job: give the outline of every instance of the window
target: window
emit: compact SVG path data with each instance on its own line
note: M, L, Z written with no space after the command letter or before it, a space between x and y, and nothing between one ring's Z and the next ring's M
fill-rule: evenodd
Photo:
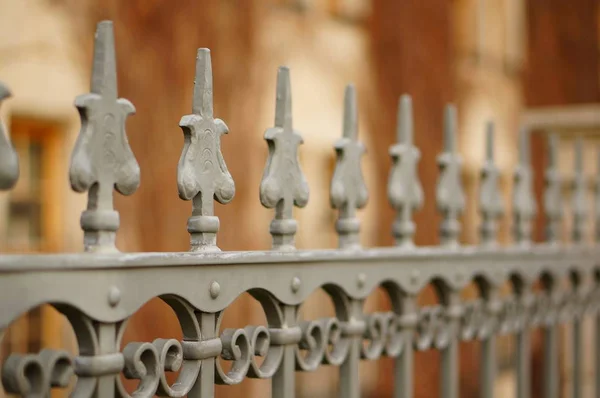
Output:
M20 170L19 179L13 190L1 194L7 197L5 218L0 225L3 230L2 251L10 253L55 252L61 249L62 232L60 220L60 191L66 185L60 182L65 176L66 161L61 152L59 136L59 126L54 123L17 117L13 117L9 124L12 143L19 156ZM60 315L51 306L41 306L18 318L6 331L1 346L0 357L5 357L11 353L36 352L43 346L52 345L52 334L45 333Z

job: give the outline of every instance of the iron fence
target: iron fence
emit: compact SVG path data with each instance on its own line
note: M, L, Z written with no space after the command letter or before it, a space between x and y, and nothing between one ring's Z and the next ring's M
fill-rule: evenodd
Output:
M460 215L466 205L461 183L461 158L456 149L456 109L448 105L445 116L444 151L438 158L440 173L435 200L443 217L439 233L443 244L438 247L416 247L412 240L416 228L411 215L424 201L417 171L420 152L413 144L410 96L402 96L399 103L397 143L390 148L393 165L389 180L388 197L397 214L392 228L397 247L363 249L359 242L360 224L355 212L367 204L368 195L359 164L365 148L357 138L357 108L354 87L346 89L343 137L335 144L337 163L331 186L331 205L340 212L335 227L339 237L339 250L295 250L294 238L297 228L291 209L306 206L310 193L296 153L303 137L292 127L290 71L282 66L278 73L274 126L264 133L270 151L260 188L261 204L276 211L269 229L273 239L273 251L221 252L216 244L220 220L213 214L214 200L225 204L234 198L235 186L220 150L220 137L229 131L225 123L213 117L210 51L198 49L192 111L181 119L185 142L178 168L177 182L180 198L194 202L188 225L192 249L186 253L119 253L114 245L120 217L113 207L113 188L127 196L139 187L139 168L127 140L124 127L126 117L135 111L133 104L117 96L113 28L107 21L99 23L96 35L91 93L76 98L83 125L71 159L70 179L73 190L89 193L88 206L81 217L86 253L46 255L0 255L0 330L5 330L16 317L39 305L51 304L68 318L77 338L78 356L55 350L9 355L2 367L2 381L6 392L28 396L47 396L51 388L66 387L75 376L74 397L136 396L214 397L215 384L240 384L246 377L271 379L273 397L295 397L295 372L313 371L325 365L339 367L339 397L359 397L359 361L394 357L394 396L407 398L413 396L413 353L417 350L441 350L441 397L459 397L459 341L481 340L481 389L483 397L492 397L496 374L496 337L503 334L516 335L517 397L530 397L530 328L544 329L544 396L555 397L559 395L558 329L560 322L572 326L573 398L582 396L582 321L585 315L598 319L600 287L599 247L584 244L584 222L588 219L581 139L577 139L572 204L572 245L561 244L558 239L563 210L557 161L558 139L551 135L544 201L548 243L531 243L531 223L536 215L528 131L521 131L513 199L514 246L501 248L496 242L497 222L504 214L498 180L500 173L494 162L493 125L488 124L486 134L486 160L482 170L479 207L482 217L480 246L459 246ZM147 301L158 296L176 313L184 338L129 343L121 352L121 339L128 319ZM265 313L266 324L219 330L223 311L244 291L257 299ZM334 302L335 317L306 321L298 319L298 307L317 289L322 287ZM18 161L10 142L0 133L0 186L8 190L18 178ZM388 294L393 309L389 312L363 313L364 299L379 286ZM441 305L419 308L415 296L428 284L434 285ZM460 290L475 281L481 298L464 303ZM132 395L124 388L119 374L141 381ZM595 349L596 391L600 391L600 346ZM165 374L178 370L178 382L168 384ZM500 287L508 282L513 290L507 297L499 294ZM595 340L600 340L600 321L596 321ZM224 369L219 359L232 362L230 369ZM596 189L596 203L600 206L600 190ZM539 292L531 287L541 281Z

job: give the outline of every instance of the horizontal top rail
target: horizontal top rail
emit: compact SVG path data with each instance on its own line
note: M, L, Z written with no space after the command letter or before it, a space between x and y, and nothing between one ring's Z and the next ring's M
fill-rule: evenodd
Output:
M591 256L600 254L600 247L582 245L562 246L551 243L542 243L537 245L523 246L490 247L484 246L462 246L449 248L442 246L420 246L409 250L399 247L384 247L356 250L324 249L319 250L271 251L255 251L199 252L165 252L111 253L25 254L3 254L0 258L0 272L25 272L43 270L96 269L121 268L144 268L186 266L264 264L333 262L398 261L399 265L408 264L414 261L435 261L439 259L446 261L455 261L472 258L484 258L504 261L540 257L540 261L553 259L557 255L565 256L580 255Z

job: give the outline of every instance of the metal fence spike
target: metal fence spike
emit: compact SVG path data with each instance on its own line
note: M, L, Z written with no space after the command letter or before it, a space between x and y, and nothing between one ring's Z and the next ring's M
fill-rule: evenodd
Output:
M12 188L17 182L19 175L19 161L18 156L12 144L4 123L0 120L0 190L7 190ZM7 86L0 82L0 103L11 96L11 93Z
M448 104L445 108L444 123L444 148L445 152L452 153L456 152L457 142L456 144L457 139L456 135L457 125L457 115L456 106L452 104Z
M192 113L199 115L207 119L213 118L213 82L211 56L210 50L206 48L201 48L197 50L196 67L196 71L194 83Z
M116 62L113 25L112 21L103 21L98 23L95 38L93 68L92 73L91 92L102 96L107 99L116 99L118 95L117 92L117 83Z
M356 91L354 86L350 84L345 88L344 107L343 132L343 137L347 138L351 140L356 140L358 136L358 116L356 96Z
M531 235L532 231L531 222L537 213L537 206L533 189L533 175L530 163L530 132L526 129L522 129L519 134L519 162L514 175L513 204L513 214L514 220L513 233L516 242L523 245L531 244Z
M343 137L335 143L334 147L336 151L337 161L331 184L330 199L332 207L339 210L339 216L335 226L339 236L339 247L347 249L352 248L360 248L359 232L360 228L360 222L356 215L356 209L365 207L368 199L368 192L361 169L361 158L365 151L364 145L358 141L358 123L356 93L353 85L348 85L345 90L343 128Z
M289 68L285 66L281 66L278 70L277 80L276 99L275 122L275 127L279 127L284 129L284 131L292 131L293 127L292 112L292 103L291 92L290 73Z
M410 96L405 94L400 97L398 108L397 125L397 142L409 146L413 146L413 125L412 104L412 100Z
M573 181L572 204L573 221L572 232L572 238L574 242L581 243L585 237L585 232L587 213L586 183L584 169L584 160L583 141L581 137L576 138L574 152L574 162L575 172Z
M209 49L199 49L197 53L192 114L183 116L179 124L184 134L184 145L177 169L177 183L180 198L184 200L193 200L192 216L188 219L187 229L191 237L191 251L218 251L216 236L219 229L219 218L214 215L214 200L224 204L229 202L233 199L235 192L235 185L232 177L227 168L221 149L221 136L229 132L227 125L222 120L213 118L213 100L211 55Z
M446 246L453 247L458 246L458 240L461 229L459 218L464 209L465 203L464 193L462 188L461 175L461 168L462 160L456 149L456 129L457 121L456 108L453 104L445 107L444 128L444 151L438 158L438 163L440 171L440 175L437 186L436 193L437 207L444 217L440 229L440 235L442 244Z
M547 221L546 232L546 241L555 243L560 240L561 225L563 214L563 205L561 188L562 182L558 166L559 138L557 134L553 133L548 136L548 164L545 171L544 209Z
M392 206L397 212L396 219L391 230L398 246L407 247L414 246L413 238L416 229L412 214L415 210L421 207L423 203L423 192L417 171L417 167L421 152L413 144L412 101L410 95L402 95L399 100L398 109L397 132L397 143L391 146L389 151L393 163L388 183L388 198Z
M301 169L298 154L299 145L303 143L301 135L293 129L291 107L291 89L289 71L288 67L280 67L278 73L276 95L275 126L266 130L264 136L269 148L269 154L260 187L260 198L262 205L268 208L275 208L275 218L271 221L270 231L273 238L273 249L280 250L295 250L294 238L297 228L297 223L293 218L293 206L303 207L308 203L309 195L309 188Z
M496 243L497 227L497 220L504 214L503 199L498 185L499 181L500 173L494 162L494 136L495 124L490 121L486 123L485 136L485 154L486 159L481 171L481 181L479 201L479 206L482 217L482 224L480 228L481 241L483 245L493 245Z
M125 119L136 111L133 104L126 99L117 99L116 72L113 29L111 21L103 21L98 24L95 43L91 89L92 93L78 96L75 101L75 106L79 109L81 118L81 129L72 154L69 176L72 188L78 192L88 191L88 208L81 215L81 225L84 232L85 251L115 251L115 237L119 224L119 214L113 208L113 188L125 195L132 194L138 188L140 181L140 172L139 167L129 145L125 131Z

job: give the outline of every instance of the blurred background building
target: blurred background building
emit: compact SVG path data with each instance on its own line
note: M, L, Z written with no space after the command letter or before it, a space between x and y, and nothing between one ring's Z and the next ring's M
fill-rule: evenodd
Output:
M210 47L213 59L215 115L227 122L231 132L222 141L225 160L236 182L236 196L231 204L216 208L221 221L219 244L223 250L269 249L271 212L259 205L258 189L267 153L262 131L273 124L276 68L283 64L291 67L294 123L305 139L300 157L312 193L308 206L295 212L299 221L298 248L335 248L334 213L329 207L329 185L335 161L332 143L340 136L344 85L353 81L359 96L360 137L369 149L363 165L370 196L369 206L361 212L363 244L367 247L393 245L390 229L393 212L387 203L386 190L389 166L388 147L394 142L397 99L403 92L413 95L416 144L422 152L419 173L425 192L425 207L416 214L416 240L419 245L437 244L438 217L435 207L436 156L441 152L443 105L454 100L459 108L459 144L464 160L464 185L470 199L464 216L463 243L476 243L479 218L476 204L479 170L483 160L484 121L495 120L497 163L505 173L501 181L506 207L510 209L511 176L516 160L516 139L521 113L532 107L600 102L600 1L592 0L69 0L0 0L0 79L10 87L15 97L2 104L1 112L21 159L21 178L14 192L0 194L0 247L3 252L82 251L79 217L87 198L70 190L67 177L70 153L79 130L79 116L72 102L76 95L88 92L94 29L100 19L114 20L117 51L119 94L135 103L138 114L127 121L128 138L142 170L141 188L131 197L115 199L122 220L117 245L123 251L187 251L190 243L185 226L192 206L178 199L175 176L184 136L177 125L181 116L190 113L196 48ZM41 307L20 318L3 338L2 353L47 347L74 347L72 330L51 307ZM125 341L181 336L180 328L170 310L157 299L144 306L128 325ZM390 397L392 361L382 360L362 367L363 397ZM416 354L416 396L428 397L437 395L438 352ZM330 397L335 395L337 370L324 370L314 374L299 375L299 397ZM461 346L461 397L478 396L478 343ZM259 306L245 295L226 311L224 326L265 321ZM500 344L503 374L498 379L498 396L509 397L512 392L510 338ZM241 386L218 390L218 396L267 396L269 381L246 380ZM302 310L305 317L312 318L334 313L326 294L317 291ZM544 138L533 136L533 161L538 171L544 166ZM383 309L389 304L382 292L374 292L366 304L369 310ZM541 355L533 355L534 387L539 386ZM501 225L501 241L510 242L510 218L506 216ZM422 294L422 304L435 301L432 291ZM569 139L564 140L563 158L570 157ZM537 193L541 196L542 174L536 178ZM587 167L592 173L596 162L588 155ZM536 239L543 239L543 230L536 228Z

